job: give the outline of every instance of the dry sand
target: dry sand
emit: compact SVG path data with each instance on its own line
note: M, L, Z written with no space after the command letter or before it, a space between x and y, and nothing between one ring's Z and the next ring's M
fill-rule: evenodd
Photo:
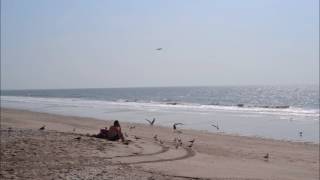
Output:
M306 179L319 179L319 144L291 142L248 137L244 137L190 130L184 130L180 133L175 133L172 129L158 126L156 121L155 126L150 126L146 124L134 124L120 122L123 130L128 135L127 139L133 141L126 146L120 142L114 142L87 136L87 134L98 134L99 129L111 125L113 121L104 121L95 119L65 116L1 108L1 179L151 179L284 179ZM182 138L182 147L176 148L175 137ZM187 147L191 139L196 139L192 148ZM38 130L43 125L47 125L44 131ZM269 158L267 161L262 157L269 153ZM158 137L158 142L153 137L156 133ZM136 126L130 130L129 126ZM134 136L141 138L136 140ZM80 136L80 140L74 139Z

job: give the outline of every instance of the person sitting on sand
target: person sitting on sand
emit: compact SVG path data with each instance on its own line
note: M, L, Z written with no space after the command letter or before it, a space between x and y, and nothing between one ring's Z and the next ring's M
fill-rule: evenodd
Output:
M114 123L114 125L110 127L107 133L107 139L112 141L116 141L120 139L121 139L123 143L125 141L123 135L121 131L121 127L118 120L115 120Z

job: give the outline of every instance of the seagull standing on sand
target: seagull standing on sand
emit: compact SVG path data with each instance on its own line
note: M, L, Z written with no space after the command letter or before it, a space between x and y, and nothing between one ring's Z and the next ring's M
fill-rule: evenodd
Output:
M153 137L155 141L158 141L157 134Z
M43 126L38 129L41 130L45 130L45 126L46 127L44 124Z
M195 139L193 139L189 141L190 143L191 144L187 147L191 148L192 147L194 142L195 142Z
M267 161L269 158L269 153L267 153L264 157L265 160Z
M156 119L154 117L152 121L151 121L147 119L144 120L148 121L151 126L153 126L153 124L154 124Z

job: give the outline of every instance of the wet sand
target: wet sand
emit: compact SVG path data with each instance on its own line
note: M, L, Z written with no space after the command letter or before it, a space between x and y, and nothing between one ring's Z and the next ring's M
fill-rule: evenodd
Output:
M123 131L129 136L125 138L131 141L128 145L88 136L98 133L101 128L112 125L112 120L100 120L88 118L65 116L1 108L1 179L140 179L286 179L319 179L319 144L283 141L249 137L244 137L190 130L182 130L182 133L178 133L169 128L162 127L156 122L154 126L146 124L121 123ZM182 146L176 146L180 143L175 142L173 138L181 138ZM196 139L192 147L188 147L192 139ZM38 130L42 125L46 126L44 131ZM269 152L269 159L263 158ZM159 140L153 139L156 134ZM133 126L136 128L128 128Z

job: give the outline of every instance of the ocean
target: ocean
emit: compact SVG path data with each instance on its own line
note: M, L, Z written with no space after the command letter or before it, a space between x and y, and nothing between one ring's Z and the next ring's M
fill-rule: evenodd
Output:
M312 142L319 143L319 85L301 85L297 86L227 86L205 87L171 87L137 88L110 88L88 89L67 89L45 90L1 90L1 107L25 109L34 111L103 119L116 119L129 122L147 123L145 119L149 119L156 118L156 124L171 127L173 123L178 122L183 123L182 129L193 129L202 130L210 132L221 133L295 141ZM219 125L218 129L211 125Z

